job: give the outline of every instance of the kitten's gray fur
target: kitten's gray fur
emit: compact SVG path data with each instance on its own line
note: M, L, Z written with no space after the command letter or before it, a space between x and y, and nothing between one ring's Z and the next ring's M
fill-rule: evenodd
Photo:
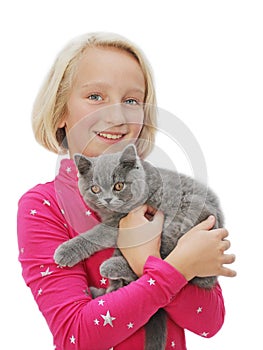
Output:
M197 224L212 214L216 217L216 227L223 227L223 215L217 198L213 192L204 185L187 176L166 169L156 168L149 163L138 158L135 145L128 145L123 152L102 155L96 158L89 158L76 154L74 159L79 171L79 187L85 201L102 218L102 223L88 231L62 244L56 251L54 257L57 264L64 266L72 266L89 257L96 252L109 247L116 247L119 220L133 209L145 203L163 212L164 218L161 246L161 257L165 258L175 247L179 238ZM106 277L110 280L110 284L106 292L110 292L130 283L137 278L118 249L116 249L114 256L103 263L100 268L101 275ZM146 350L161 350L165 348L166 338L166 318L164 310L160 309L149 321L146 325ZM216 283L216 277L208 277L200 278L196 277L190 282L202 288L210 288ZM100 295L106 290L91 287L93 297ZM123 190L117 191L113 189L114 185L120 182L125 184ZM92 193L91 187L95 184L102 190L97 194Z

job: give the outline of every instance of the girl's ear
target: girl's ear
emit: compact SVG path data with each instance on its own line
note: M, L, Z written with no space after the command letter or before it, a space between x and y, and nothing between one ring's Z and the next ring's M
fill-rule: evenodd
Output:
M74 154L73 158L76 165L80 174L81 175L85 175L90 169L92 165L92 162L87 158L81 154L77 154L79 153L75 154Z
M66 119L65 121L64 117L58 125L58 128L64 128L66 125Z

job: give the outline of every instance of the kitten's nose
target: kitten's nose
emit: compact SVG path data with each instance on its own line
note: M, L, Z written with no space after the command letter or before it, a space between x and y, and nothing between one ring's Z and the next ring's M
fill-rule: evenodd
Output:
M112 198L105 198L104 200L109 204L111 202Z

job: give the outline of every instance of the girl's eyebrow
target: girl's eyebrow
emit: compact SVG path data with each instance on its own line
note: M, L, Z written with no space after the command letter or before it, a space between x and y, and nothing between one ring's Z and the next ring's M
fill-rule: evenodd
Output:
M93 89L100 88L104 89L106 88L110 88L111 86L111 85L105 82L98 81L96 82L90 82L86 83L81 86L82 89L89 88ZM138 93L144 96L146 91L138 87L130 87L132 88L128 89L129 93Z
M98 87L102 88L106 88L110 87L110 84L104 83L106 82L97 81L95 82L90 82L84 84L84 86L83 84L81 88L94 88Z

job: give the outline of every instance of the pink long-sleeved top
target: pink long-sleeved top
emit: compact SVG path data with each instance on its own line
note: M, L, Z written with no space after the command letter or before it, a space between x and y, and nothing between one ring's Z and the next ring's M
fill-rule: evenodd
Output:
M210 337L217 333L223 324L225 311L221 289L218 284L211 290L204 290L192 285L173 267L161 259L149 257L144 266L144 274L135 281L117 291L92 299L89 293L89 285L101 288L108 286L108 280L99 274L99 265L113 254L113 248L109 248L97 253L72 268L62 268L54 262L53 255L56 248L62 243L91 228L99 222L98 217L85 204L79 192L77 182L77 171L72 159L62 159L59 172L54 181L38 185L24 194L19 201L18 216L18 232L19 260L22 266L22 273L26 283L30 288L40 310L44 316L53 335L55 348L59 350L116 350L143 349L145 333L144 326L152 315L161 307L167 311L167 349L186 350L184 328L204 337Z

